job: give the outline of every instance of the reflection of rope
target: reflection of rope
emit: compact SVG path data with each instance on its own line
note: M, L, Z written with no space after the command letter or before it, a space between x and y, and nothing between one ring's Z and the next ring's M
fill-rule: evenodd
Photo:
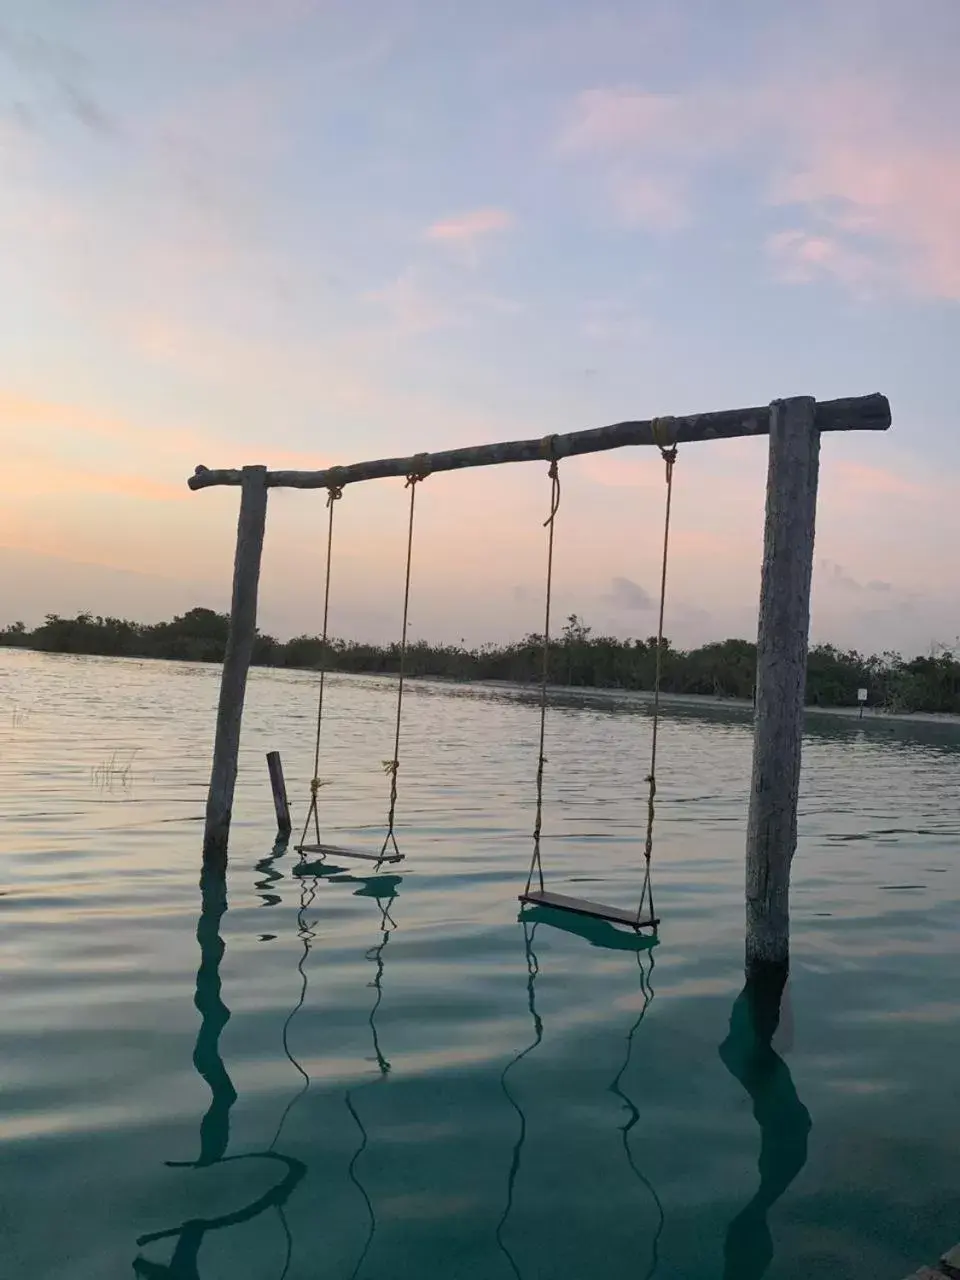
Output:
M370 1012L368 1020L372 1035L377 1062L382 1075L386 1075L391 1069L391 1065L381 1051L375 1019L382 999L382 979L384 971L384 959L383 954L390 938L390 931L386 927L386 922L389 918L389 901L386 910L381 906L383 914L383 930L381 944L365 952L365 958L375 962L377 966L376 976L372 984L377 993L374 1004Z
M372 1244L376 1229L376 1216L370 1197L355 1172L356 1165L366 1148L368 1140L367 1132L352 1102L351 1091L347 1091L345 1097L346 1105L361 1134L361 1142L348 1167L348 1176L357 1188L364 1200L369 1218L369 1227L366 1240L358 1262L351 1275L351 1280L358 1275Z
M663 1207L655 1188L637 1166L630 1145L630 1133L640 1119L640 1113L635 1104L622 1089L621 1082L630 1065L634 1038L655 996L652 980L655 960L651 951L649 976L644 973L642 952L637 951L637 958L643 1002L638 1017L628 1033L624 1060L610 1087L610 1091L622 1100L628 1112L628 1118L621 1130L623 1148L630 1168L649 1193L656 1207L658 1218L658 1226L652 1243L650 1264L644 1276L644 1280L652 1280L659 1263L659 1243L665 1224L665 1217Z
M318 877L300 876L300 906L298 912L298 935L303 943L303 950L297 966L301 979L301 988L298 1000L286 1018L282 1033L282 1044L285 1055L302 1078L304 1084L288 1103L282 1115L270 1147L271 1151L276 1146L287 1119L294 1106L305 1094L310 1086L310 1078L291 1050L289 1044L289 1030L293 1020L304 1004L307 988L307 977L305 965L316 931L305 921L305 912L312 904L316 895L318 883ZM303 866L304 856L301 852L298 870Z
M382 987L385 965L384 955L392 930L397 926L390 913L390 907L397 893L393 890L384 902L379 896L376 900L381 913L381 942L365 952L365 959L376 964L376 977L367 985L376 989L376 996L368 1018L380 1079L385 1079L391 1070L391 1064L381 1050L376 1022L376 1017L383 995ZM364 1201L369 1219L368 1233L358 1261L351 1275L352 1280L359 1274L372 1245L377 1225L376 1214L370 1197L357 1175L356 1168L368 1144L368 1134L353 1101L352 1090L348 1090L345 1095L345 1103L361 1135L361 1141L348 1166L348 1176L360 1193Z
M501 1087L505 1096L519 1117L520 1129L514 1148L508 1179L507 1199L504 1211L496 1229L496 1238L498 1246L506 1258L517 1280L521 1280L521 1274L513 1257L503 1240L503 1232L512 1209L515 1183L520 1169L521 1155L526 1133L526 1122L524 1112L510 1092L507 1086L507 1075L515 1067L542 1042L543 1034L543 1024L535 1006L535 981L539 971L538 961L533 946L536 929L536 922L531 927L525 919L523 923L528 979L528 1007L534 1025L534 1039L506 1065L501 1075Z

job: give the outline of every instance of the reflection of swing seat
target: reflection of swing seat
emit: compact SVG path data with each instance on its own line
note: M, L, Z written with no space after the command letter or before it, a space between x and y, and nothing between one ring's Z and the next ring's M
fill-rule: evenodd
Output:
M637 912L601 904L578 898L545 890L536 890L530 889L520 895L519 901L525 904L552 908L574 914L625 925L637 930L648 927L656 927L659 923L659 919L651 915L638 918Z
M313 854L358 858L378 863L396 863L402 861L404 856L398 852L379 854L345 848L341 846L317 843L318 844L303 844L296 846L298 852L302 854Z

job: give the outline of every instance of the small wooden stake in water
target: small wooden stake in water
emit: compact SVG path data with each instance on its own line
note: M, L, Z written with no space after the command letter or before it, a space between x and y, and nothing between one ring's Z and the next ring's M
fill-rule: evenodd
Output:
M868 698L868 690L863 688L858 689L859 716L862 720L864 707Z
M270 751L266 756L276 814L278 834L285 837L291 834L292 827L288 799L279 751Z

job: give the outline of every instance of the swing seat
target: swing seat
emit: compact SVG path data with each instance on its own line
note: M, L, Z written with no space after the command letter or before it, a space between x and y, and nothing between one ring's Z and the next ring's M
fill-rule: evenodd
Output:
M637 931L646 928L655 928L660 922L658 918L651 915L638 918L636 912L545 890L529 890L519 896L519 901L523 904L545 907L628 926Z
M327 844L301 844L296 846L296 851L300 853L317 854L321 856L348 857L357 858L378 863L397 863L404 860L404 855L397 853L386 853L378 854Z

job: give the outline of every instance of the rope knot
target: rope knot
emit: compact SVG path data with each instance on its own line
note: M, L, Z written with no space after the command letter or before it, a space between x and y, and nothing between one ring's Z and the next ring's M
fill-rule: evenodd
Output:
M328 493L328 505L332 505L332 502L342 497L342 492L346 482L346 469L338 466L327 469L325 480Z
M432 471L432 463L431 456L427 453L422 453L415 456L412 461L412 467L406 478L406 487L410 487L428 478Z
M400 766L399 760L395 759L381 761L385 775L396 777Z
M675 438L675 429L676 418L670 417L654 418L651 423L651 429L654 441L658 448L670 474L677 457L677 444Z
M311 781L310 786L311 794L315 799L321 787L329 785L329 780L314 777Z
M540 446L541 457L549 461L554 464L558 461L557 444L557 436L553 433L542 438Z

